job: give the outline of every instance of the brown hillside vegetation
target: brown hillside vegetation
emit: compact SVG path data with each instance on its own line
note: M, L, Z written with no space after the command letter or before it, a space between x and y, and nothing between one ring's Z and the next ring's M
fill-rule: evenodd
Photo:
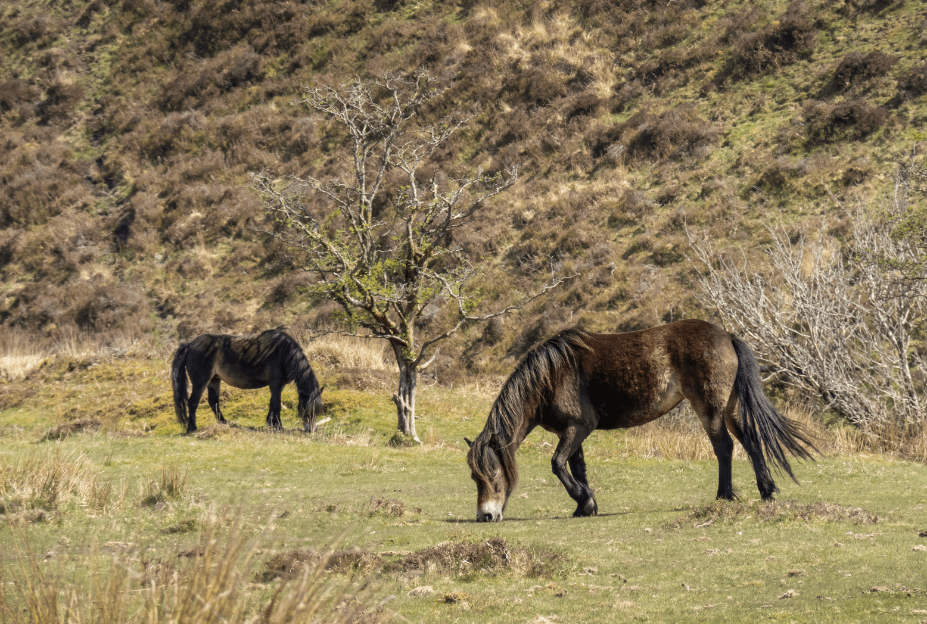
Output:
M344 136L298 102L303 87L314 82L333 84L354 77L427 68L445 87L435 112L472 109L474 118L439 158L450 171L524 164L524 177L454 241L483 269L483 298L502 302L558 273L579 272L580 278L505 322L472 327L443 350L436 363L438 379L452 381L471 371L505 373L528 347L568 323L599 331L633 330L682 317L706 316L695 300L684 227L713 240L719 249L740 248L762 269L766 219L780 211L787 226L799 232L807 220L830 213L830 231L840 237L842 218L831 197L875 203L889 190L894 163L926 136L924 1L773 2L769 3L635 0L519 3L502 0L453 3L399 0L222 0L22 1L0 7L0 323L9 330L55 336L68 331L152 333L168 344L207 331L243 332L275 326L327 323L333 307L300 294L309 277L292 271L278 242L257 232L265 222L259 197L249 186L249 171L334 176L345 170Z

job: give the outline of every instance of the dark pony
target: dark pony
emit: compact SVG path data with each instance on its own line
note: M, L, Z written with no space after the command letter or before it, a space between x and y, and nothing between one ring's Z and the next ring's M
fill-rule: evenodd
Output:
M564 331L531 351L509 377L492 407L484 429L469 446L468 463L478 491L477 521L498 521L519 479L515 451L537 425L560 436L552 460L552 470L578 505L573 516L597 515L598 507L587 480L582 443L593 430L637 427L664 415L684 399L688 399L710 439L719 467L718 499L735 499L732 481L732 434L744 447L752 463L761 497L766 501L778 490L767 467L767 461L796 480L786 454L809 460L814 446L803 426L781 415L763 393L759 367L748 345L717 326L699 320L686 320L650 329L619 334L592 334L573 329Z
M176 352L173 360L171 374L176 416L188 433L197 431L196 410L203 391L208 388L208 402L219 423L227 422L219 408L220 385L223 380L236 388L253 389L269 386L271 393L269 410L266 420L268 426L274 429L282 429L280 417L282 387L291 382L295 382L299 397L297 410L305 431L315 431L316 417L322 411L321 388L305 355L297 342L285 332L278 328L253 335L239 336L204 334L187 343L182 343ZM186 391L187 374L191 382L191 392L188 399Z

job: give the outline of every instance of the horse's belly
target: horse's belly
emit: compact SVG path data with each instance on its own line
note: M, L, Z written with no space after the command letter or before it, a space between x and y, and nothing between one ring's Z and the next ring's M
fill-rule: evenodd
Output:
M654 392L631 396L627 394L616 396L615 400L607 401L599 408L600 415L598 429L605 429L629 428L644 425L662 416L675 407L683 398L680 385L674 375L667 374L660 378Z
M215 375L216 377L228 384L239 389L256 389L266 387L269 383L264 376L259 374L251 375L241 375L231 374L226 371L221 371Z

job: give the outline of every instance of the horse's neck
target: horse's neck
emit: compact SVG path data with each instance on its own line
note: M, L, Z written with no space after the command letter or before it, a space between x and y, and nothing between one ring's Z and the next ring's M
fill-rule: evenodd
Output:
M494 433L500 443L508 447L511 447L513 451L517 450L522 444L528 435L539 423L539 418L536 410L526 410L514 428L503 435L500 431Z

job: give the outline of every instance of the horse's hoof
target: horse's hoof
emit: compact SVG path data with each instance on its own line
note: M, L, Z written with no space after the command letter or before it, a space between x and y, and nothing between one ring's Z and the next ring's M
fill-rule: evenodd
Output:
M588 517L597 515L598 511L597 504L594 499L591 499L582 505L579 505L573 515L575 517Z

